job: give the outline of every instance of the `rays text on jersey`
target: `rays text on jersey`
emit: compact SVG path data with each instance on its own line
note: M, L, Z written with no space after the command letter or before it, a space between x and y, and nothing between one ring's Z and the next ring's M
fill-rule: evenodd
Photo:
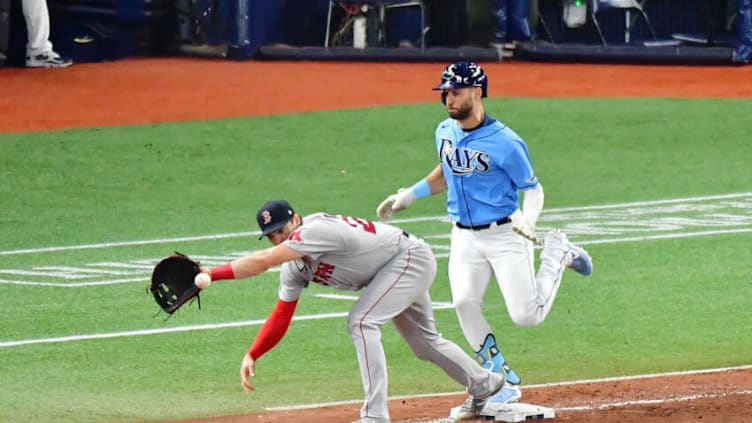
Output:
M452 169L453 174L458 175L464 175L472 173L475 171L482 172L488 171L490 164L490 157L489 153L459 147L455 147L451 140L447 139L442 139L441 154L440 160Z

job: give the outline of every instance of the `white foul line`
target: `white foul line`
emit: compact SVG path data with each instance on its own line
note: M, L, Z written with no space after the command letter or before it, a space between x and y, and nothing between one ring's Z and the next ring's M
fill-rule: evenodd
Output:
M0 348L14 347L27 345L40 344L58 343L89 340L152 335L203 330L209 330L262 325L266 320L251 320L247 321L241 321L212 324L192 325L168 328L146 329L106 333L77 335L9 341L4 341L0 342ZM330 318L339 318L348 316L348 312L339 312L335 313L327 313L292 317L294 321L318 320ZM316 294L315 296L319 297L352 301L356 301L359 297L355 296L334 294ZM432 305L434 310L452 308L453 304L446 302L433 302Z
M264 323L265 320L251 320L247 321L232 322L213 324L193 325L168 328L148 329L106 333L66 336L60 337L42 338L0 342L0 348L4 348L35 344L57 343L88 340L151 335L202 330L208 330L259 325ZM328 313L295 317L292 319L295 321L314 320L347 316L347 312L340 312L336 313Z

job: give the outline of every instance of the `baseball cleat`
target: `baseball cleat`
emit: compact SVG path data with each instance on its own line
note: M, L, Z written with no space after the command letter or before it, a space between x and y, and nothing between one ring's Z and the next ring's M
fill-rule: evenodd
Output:
M519 386L506 383L499 391L487 398L480 399L470 396L458 407L452 411L451 419L456 420L470 420L479 418L482 414L484 410L489 411L493 411L501 405L517 402L521 398L522 394Z
M460 406L453 407L450 413L450 419L454 421L477 419L490 399L496 396L501 396L502 391L508 386L515 386L507 384L505 378L501 377L499 380L499 385L497 385L489 396L484 398L477 398L470 394Z
M503 404L511 403L519 401L522 395L519 385L514 385L507 382L502 389L498 392L487 399L485 406L487 407L496 404L496 405Z
M564 253L570 256L571 262L566 266L585 276L591 274L593 266L592 260L586 250L572 243L567 239L566 235L557 229L550 232L545 236L544 246L564 251Z
M471 395L458 407L452 410L450 418L453 420L466 420L475 419L480 416L480 412L485 408L486 399L477 399Z
M593 265L592 260L587 251L583 248L569 242L567 242L569 249L569 251L572 255L572 261L569 267L584 276L588 276L592 273Z

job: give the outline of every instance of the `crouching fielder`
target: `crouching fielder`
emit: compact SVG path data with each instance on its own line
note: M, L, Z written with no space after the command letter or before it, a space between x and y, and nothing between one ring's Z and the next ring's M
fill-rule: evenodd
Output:
M356 351L365 397L357 423L388 423L390 419L387 404L387 363L381 340L381 326L391 321L417 357L434 363L453 379L465 387L476 400L473 406L481 409L485 399L501 391L505 381L504 375L483 368L461 348L437 333L429 291L436 273L436 259L429 245L422 240L394 226L348 216L318 213L300 217L284 199L266 203L257 213L257 220L264 236L268 237L273 246L211 269L201 268L214 280L252 277L280 264L279 301L244 357L240 369L241 384L246 392L254 388L249 378L255 374L257 360L280 341L289 326L300 295L310 282L350 291L360 291L360 296L348 314L348 329Z

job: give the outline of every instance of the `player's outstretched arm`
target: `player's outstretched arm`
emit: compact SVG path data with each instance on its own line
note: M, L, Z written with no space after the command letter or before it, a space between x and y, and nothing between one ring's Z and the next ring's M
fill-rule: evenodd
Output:
M385 221L394 214L409 207L415 200L426 197L446 190L446 182L443 176L441 165L437 165L424 179L422 179L409 188L400 188L397 193L389 196L378 206L376 211L377 215L381 221Z
M283 244L280 244L273 247L257 251L232 261L232 262L210 269L209 273L212 281L226 279L238 279L252 277L262 273L275 266L280 265L285 262L301 258L302 254Z

